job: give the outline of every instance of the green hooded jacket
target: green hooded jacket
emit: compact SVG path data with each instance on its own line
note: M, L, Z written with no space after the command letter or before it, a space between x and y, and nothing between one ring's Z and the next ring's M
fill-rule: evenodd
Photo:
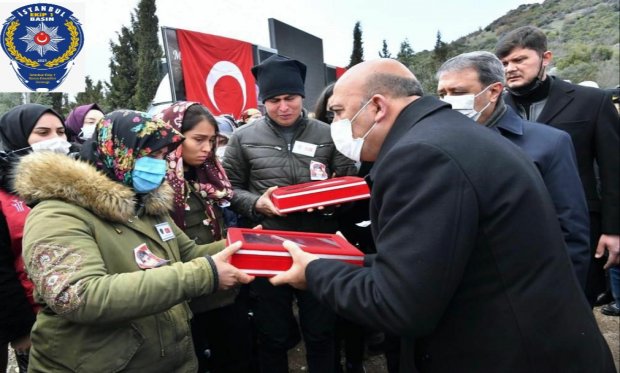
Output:
M191 312L186 301L191 298L213 293L217 287L217 272L211 260L204 257L224 249L223 241L207 245L197 245L178 228L167 214L172 205L172 189L166 184L144 197L142 207L138 209L136 196L131 188L111 180L90 165L64 155L45 152L24 156L15 171L15 189L28 204L35 205L27 220L24 235L24 258L29 276L35 284L35 300L43 306L31 333L32 344L29 372L195 372L197 368L189 326ZM141 260L145 244L151 260Z

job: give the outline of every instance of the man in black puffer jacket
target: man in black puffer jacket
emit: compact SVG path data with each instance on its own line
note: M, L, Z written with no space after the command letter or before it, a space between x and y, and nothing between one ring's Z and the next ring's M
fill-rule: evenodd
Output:
M305 64L278 55L274 55L252 69L260 90L260 99L264 102L267 112L264 117L244 126L232 135L227 147L224 166L235 193L232 203L233 209L254 224L262 224L264 229L333 233L337 228L336 219L322 211L292 213L284 215L277 210L270 200L270 195L276 187L326 179L333 176L356 175L356 169L354 163L336 150L327 124L307 117L302 109L306 68ZM291 337L297 333L291 305L294 295L297 299L302 331L306 347L309 372L331 372L335 370L333 339L334 314L323 306L309 293L286 286L274 288L264 277L254 281L250 289L256 296L256 303L253 309L258 333L260 369L264 372L288 372L287 350L292 347Z

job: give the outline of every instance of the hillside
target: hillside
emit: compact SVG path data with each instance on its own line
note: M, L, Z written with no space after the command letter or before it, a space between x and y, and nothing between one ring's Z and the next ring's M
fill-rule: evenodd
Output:
M464 52L478 50L487 50L492 52L499 38L507 32L522 26L531 25L539 27L546 32L549 44L549 50L553 52L554 57L549 73L576 83L586 80L596 81L601 88L610 88L620 84L620 6L617 0L547 0L540 4L522 5L496 20L484 28L446 44L440 58L435 51L424 51L414 54L410 66L424 84L425 91L429 93L435 92L436 82L433 75L437 68L444 60L443 56L451 57Z

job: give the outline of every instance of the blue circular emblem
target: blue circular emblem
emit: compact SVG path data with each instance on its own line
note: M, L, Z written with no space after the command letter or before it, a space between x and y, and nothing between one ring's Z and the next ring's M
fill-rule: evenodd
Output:
M31 90L45 92L57 88L64 80L73 66L73 61L81 51L84 41L84 35L80 24L71 11L64 7L48 3L36 3L19 7L13 11L2 27L1 40L2 48L11 61L12 67L23 84Z

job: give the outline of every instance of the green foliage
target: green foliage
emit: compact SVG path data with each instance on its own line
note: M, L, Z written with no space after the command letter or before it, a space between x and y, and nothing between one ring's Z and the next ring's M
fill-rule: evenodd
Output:
M85 80L85 88L84 92L81 92L76 95L75 100L73 107L88 104L96 103L100 106L105 106L105 93L103 87L103 83L99 80L95 85L91 79L88 75Z
M382 49L378 54L380 58L392 58L391 54L389 51L386 40L384 38L383 40ZM402 45L401 46L402 48ZM413 54L413 51L412 52Z
M555 68L552 69L554 75L576 82L587 80L595 81L602 87L614 87L620 83L620 62L618 47L620 40L620 6L617 0L599 0L595 2L588 0L547 0L540 4L526 4L510 11L487 26L447 44L442 41L440 32L437 32L437 38L434 50L415 53L410 63L406 64L419 79L426 93L434 93L436 89L435 73L440 64L449 58L462 53L479 50L485 50L493 52L498 41L504 34L519 27L529 25L539 27L546 33L548 41L548 49L553 52Z
M138 6L137 12L138 26L136 32L136 38L138 46L138 57L137 64L138 78L135 97L134 98L135 109L145 111L154 97L160 81L162 77L159 68L161 59L163 55L162 49L159 44L157 36L159 31L155 0L141 0Z
M26 93L0 93L0 116L15 106L16 106L26 103L37 103L43 105L50 106L59 113L66 116L70 110L68 99L68 94L59 92L50 93L44 92L28 92Z
M558 58L555 65L558 69L563 70L575 65L583 63L585 64L592 65L592 69L596 69L596 62L606 61L612 59L614 50L610 47L598 45L593 46L582 44L574 44L569 47L568 55L562 58Z
M350 62L347 68L349 68L359 63L364 61L363 50L362 31L360 22L359 21L354 25L353 36L353 49L350 58Z
M415 54L412 63L409 67L414 73L421 84L426 95L434 95L436 91L437 83L435 76L437 70L439 66L432 51L423 51Z
M400 62L404 64L405 66L409 66L412 65L413 61L414 51L411 46L407 38L400 44L400 49L397 55L396 59Z
M0 93L0 116L2 115L14 107L21 104L23 101L23 93Z
M110 42L110 46L112 53L112 57L109 65L111 74L110 77L110 83L106 83L109 93L107 99L108 105L112 110L122 108L135 108L134 100L137 84L137 63L135 59L137 55L138 47L135 34L134 27L130 28L123 26L117 35L118 39L117 43ZM132 14L131 20L132 26L136 25L135 19Z
M110 109L127 108L145 111L156 92L161 76L159 67L163 53L158 41L158 19L156 15L156 9L155 0L141 0L131 16L131 27L121 27L121 32L117 34L118 38L117 43L109 42L113 55L110 64L110 82L107 86L109 93L107 99Z
M441 40L441 32L437 31L436 37L436 41L433 53L435 61L440 65L441 64L447 60L449 51L450 51L450 46Z

